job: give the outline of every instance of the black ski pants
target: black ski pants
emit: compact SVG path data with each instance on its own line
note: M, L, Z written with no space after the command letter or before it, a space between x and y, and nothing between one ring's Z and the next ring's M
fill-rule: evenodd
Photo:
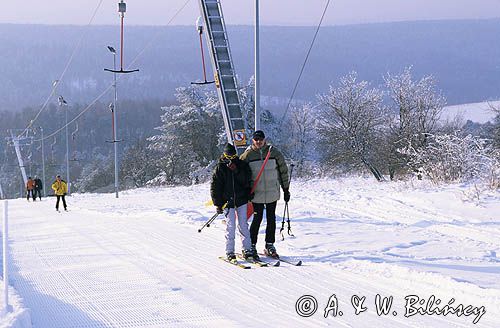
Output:
M34 190L33 198L36 199L37 195L41 201L42 196L41 198L41 190L39 189L34 189Z
M263 217L264 207L266 210L266 219L267 223L266 228L266 234L265 239L266 243L275 243L276 217L275 211L276 211L277 201L265 204L261 203L253 203L254 209L254 217L250 227L251 240L252 244L256 244L260 227Z
M34 193L34 190L27 190L27 199L29 202L30 196L35 202L36 197Z
M56 195L57 199L56 204L56 210L60 209L59 208L59 203L62 198L62 202L65 210L67 209L67 207L65 199L65 195Z

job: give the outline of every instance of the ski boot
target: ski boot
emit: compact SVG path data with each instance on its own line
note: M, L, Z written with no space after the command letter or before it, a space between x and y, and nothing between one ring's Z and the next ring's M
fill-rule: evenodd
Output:
M246 250L243 250L242 254L244 259L248 261L249 260L255 259L254 258L254 254L252 250L250 249Z
M271 257L278 259L279 259L279 255L277 253L276 249L273 244L274 243L266 243L265 247L264 252L266 255L266 256Z
M236 261L236 255L233 253L227 253L227 260L230 261Z
M252 244L251 246L251 250L252 256L255 261L260 261L260 257L259 256L256 248L256 244Z

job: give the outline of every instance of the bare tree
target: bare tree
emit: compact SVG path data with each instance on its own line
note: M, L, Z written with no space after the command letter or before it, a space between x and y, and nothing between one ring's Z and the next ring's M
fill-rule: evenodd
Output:
M371 89L369 83L365 81L358 82L356 73L352 72L341 78L339 85L335 87L331 86L327 94L319 96L319 101L323 105L319 112L318 127L319 141L323 147L324 160L329 164L342 163L346 164L365 165L379 182L384 178L376 165L376 145L378 134L382 131L386 118L385 109L382 104L383 92L375 88Z

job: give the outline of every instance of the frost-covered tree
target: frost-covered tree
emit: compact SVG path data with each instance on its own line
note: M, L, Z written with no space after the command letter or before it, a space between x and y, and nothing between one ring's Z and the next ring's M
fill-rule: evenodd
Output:
M120 164L120 176L124 181L121 185L136 187L144 186L147 182L156 177L160 172L159 156L158 152L148 148L147 140L142 139L124 152L123 159Z
M426 76L416 82L412 76L411 67L407 67L400 75L393 76L389 74L384 78L394 107L393 111L396 113L396 118L391 126L392 134L390 141L392 143L391 152L392 156L390 165L391 177L393 176L394 172L408 164L407 159L396 150L409 145L415 149L424 148L427 144L429 135L434 134L438 131L439 127L438 121L443 108L446 103L445 99L441 94L436 91L436 83L433 76Z
M491 138L493 142L493 146L497 149L500 150L500 106L490 105L490 110L497 115L495 117L493 120L493 125L491 129Z
M492 151L491 143L487 140L472 135L462 136L457 134L429 135L427 145L424 147L415 148L410 146L399 150L408 157L410 165L435 182L464 182L476 180L487 181L498 181L500 176L500 166Z
M189 183L193 167L204 167L209 165L219 154L220 139L223 134L223 127L220 107L214 93L205 92L195 87L180 87L176 91L177 104L161 108L164 112L161 118L162 125L156 128L161 133L149 138L151 149L160 153L161 168L164 173L165 183Z
M378 136L382 130L386 119L384 108L382 104L383 92L370 86L367 81L358 81L356 72L352 72L341 78L338 86L330 86L329 92L318 97L322 106L318 112L318 128L319 142L322 146L323 159L327 165L333 166L339 163L348 164L356 166L365 165L379 182L384 179L376 163L377 159L376 146Z
M282 153L296 165L296 175L301 176L307 173L311 173L315 157L316 117L314 111L314 107L310 104L306 104L302 106L293 106L282 125L279 142Z
M113 162L109 156L104 156L100 155L95 157L94 160L83 167L82 172L79 179L74 183L75 191L82 192L93 192L106 187L114 185L114 167ZM109 191L113 190L110 187Z

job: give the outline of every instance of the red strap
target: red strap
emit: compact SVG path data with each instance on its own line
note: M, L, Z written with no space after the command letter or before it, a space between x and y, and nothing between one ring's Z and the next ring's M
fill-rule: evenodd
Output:
M272 144L269 148L268 152L258 174L251 190L250 194L254 193L255 190L261 176L268 161L269 160L272 146Z

